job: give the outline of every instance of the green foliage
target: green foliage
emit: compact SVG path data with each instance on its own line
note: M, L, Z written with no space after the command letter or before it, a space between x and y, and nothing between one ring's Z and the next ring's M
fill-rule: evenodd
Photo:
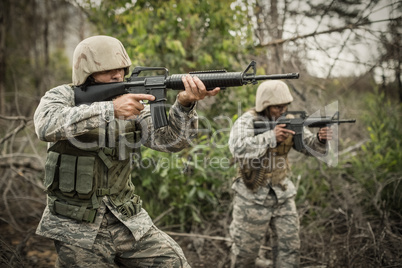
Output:
M374 93L369 93L364 99L365 107L362 111L360 119L366 128L364 133L368 138L359 151L352 154L340 155L338 166L330 167L313 158L294 163L292 169L295 181L299 175L302 179L298 188L297 203L301 208L306 202L317 209L309 209L309 218L303 218L304 221L313 221L331 215L334 210L324 208L331 208L336 210L340 208L347 209L355 209L360 207L375 214L388 215L396 220L401 218L400 212L402 208L402 167L400 163L402 158L401 144L402 134L400 119L402 112L401 105L385 98L384 94L374 90ZM340 139L340 144L344 143Z
M229 71L243 71L246 66L242 61L247 45L251 43L252 36L245 12L238 7L231 8L232 1L210 1L206 0L192 1L186 0L170 1L137 1L134 5L129 1L102 1L99 6L91 6L89 0L87 8L91 19L98 27L100 33L114 36L122 41L134 65L151 66L166 66L171 73L183 73L195 71L225 68ZM144 206L154 219L170 208L175 209L161 220L161 224L167 225L180 223L181 228L186 228L215 210L219 209L219 200L228 195L228 180L234 173L227 145L229 131L218 131L223 119L217 118L210 123L201 119L200 126L208 131L201 133L191 148L176 154L166 154L144 148L140 168L136 172L133 180L137 187L137 191L144 201ZM245 87L235 91L228 90L216 98L217 104L213 110L200 112L200 116L211 118L228 114L237 114L237 100L248 100L254 97L250 88ZM169 91L169 99L173 103L173 93ZM242 103L243 107L250 104Z
M142 159L139 164L140 168L135 170L133 181L137 188L137 192L144 201L144 207L154 219L170 208L173 208L172 213L169 213L157 224L170 225L179 223L182 230L190 227L194 224L201 224L203 219L210 213L220 209L220 200L228 199L229 195L229 183L234 173L234 170L227 145L228 133L224 132L204 134L200 135L191 148L175 154L158 152L144 147L142 154Z
M165 66L173 73L184 73L189 71L225 68L229 71L242 71L248 62L243 56L256 51L252 44L252 30L247 17L247 11L227 0L220 1L198 0L163 1L145 0L136 1L122 0L117 1L105 0L96 5L87 0L85 8L91 21L97 26L99 33L115 36L122 41L135 65L152 66ZM144 200L144 206L153 218L160 215L171 207L175 211L164 216L162 223L166 225L179 223L183 229L218 208L220 198L228 196L228 180L234 173L234 165L213 167L210 161L205 164L205 159L229 159L230 153L226 146L218 146L211 141L215 139L220 141L219 145L227 143L228 132L216 132L223 127L220 116L225 116L233 121L250 107L254 106L256 86L249 86L225 90L206 105L214 109L204 110L196 109L210 121L200 120L200 128L213 129L214 133L201 133L193 147L176 154L166 154L144 148L142 163L146 166L136 171L134 179L138 192ZM329 167L313 158L300 160L293 165L294 180L301 177L297 198L298 206L306 202L317 208L323 208L320 216L331 214L331 207L336 208L348 194L357 195L356 202L372 210L372 204L377 211L385 207L392 211L401 211L400 161L401 157L401 127L398 120L401 114L401 107L387 102L382 94L377 93L369 96L366 101L367 107L359 120L364 121L369 140L352 159L350 154L340 157L338 167ZM339 84L327 86L327 90L339 94ZM333 14L342 13L342 9L335 5L331 11ZM347 182L351 187L346 192L343 182ZM311 210L309 215L313 216L316 210ZM170 104L174 96L169 94ZM264 74L259 69L257 74Z
M71 83L71 75L72 71L69 60L65 53L65 51L61 49L56 49L55 51L51 53L49 62L49 66L48 69L53 71L52 72L53 79L51 79L51 87L58 86L56 85Z
M401 164L402 154L401 146L402 138L402 127L400 120L402 113L401 104L394 103L386 99L383 93L374 92L374 94L370 94L364 99L367 106L367 112L363 114L362 119L366 123L369 139L362 147L362 151L352 159L353 169L350 170L351 174L359 181L367 193L367 200L378 210L382 209L399 213L402 209L402 168Z
M328 167L326 164L321 162L315 158L306 156L292 163L292 179L297 187L298 185L296 199L297 207L301 208L305 206L310 207L307 211L309 217L302 217L302 225L307 225L312 221L314 221L319 218L325 218L330 212L324 208L332 207L332 197L335 193L334 185L330 181L336 178L340 169ZM327 177L322 174L328 174Z
M240 56L244 54L244 44L251 43L248 25L244 12L239 9L231 8L231 0L217 1L202 0L194 1L185 0L177 1L136 1L134 5L131 1L114 1L106 0L101 2L99 6L90 5L90 0L87 4L90 18L97 26L100 33L114 36L120 39L125 45L128 52L133 61L133 65L164 66L175 72L186 72L204 68L211 68L236 66ZM237 31L240 27L245 29L244 33Z
M217 1L203 0L157 1L153 0L132 2L127 0L119 1L104 0L97 5L93 4L88 0L84 6L88 13L91 21L97 26L99 33L113 36L121 40L125 46L134 66L163 66L169 69L170 74L207 70L225 69L229 71L243 71L250 61L245 59L252 43L252 29L246 11L236 5L230 0ZM221 105L216 106L213 112L205 111L206 116L228 113L232 115L237 112L237 100L246 100L255 96L249 88L238 88L234 94L229 90L223 94L219 94L216 98ZM175 98L176 92L168 91L169 102Z

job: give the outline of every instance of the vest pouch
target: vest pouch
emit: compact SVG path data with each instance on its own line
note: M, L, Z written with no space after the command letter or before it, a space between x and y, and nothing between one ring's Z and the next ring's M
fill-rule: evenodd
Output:
M94 173L95 157L91 156L80 156L82 157L78 157L77 164L77 176L75 189L80 199L89 199L91 196L94 190Z
M72 155L62 154L61 157L59 172L59 189L64 195L72 197L75 193L74 188L75 190L75 179L76 167L77 157Z
M44 184L46 191L52 191L58 188L58 178L57 180L59 166L58 165L59 155L61 154L54 152L49 152L49 153L46 160L45 167L45 171Z
M287 155L289 151L290 151L294 144L293 139L293 135L289 135L287 139L276 147L277 148L270 149L271 156L272 155L286 155L285 158Z

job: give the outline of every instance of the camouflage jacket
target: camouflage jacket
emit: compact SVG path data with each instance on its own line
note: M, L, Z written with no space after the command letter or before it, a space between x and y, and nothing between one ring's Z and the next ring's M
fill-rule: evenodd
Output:
M254 130L253 121L256 120L255 116L252 112L248 111L241 116L234 124L231 130L229 140L229 148L233 156L237 160L243 160L263 157L265 155L271 150L277 147L276 137L274 131L270 130L257 135L254 134ZM283 203L288 198L295 196L296 192L295 186L289 178L289 174L286 174L282 184L286 186L286 190L278 186L269 184L264 187L260 187L254 192L246 187L240 175L236 177L232 186L233 190L242 196L258 204L263 204L271 188L275 192L279 203ZM304 130L304 144L313 150L323 154L327 151L328 143L326 144L319 142L317 137L310 132L306 127ZM303 149L302 154L311 155L307 150Z
M74 92L70 85L62 85L48 91L42 98L35 112L34 117L35 130L39 139L48 142L49 148L58 141L70 139L90 132L106 123L117 121L114 115L113 103L111 101L97 102L90 105L82 105L76 107L74 101ZM126 226L130 229L136 240L140 239L149 229L154 224L144 208L137 214L129 218L121 216L105 195L100 205L94 223L79 222L70 218L60 217L51 213L48 206L46 207L36 232L39 235L58 240L78 246L90 249L93 245L102 221L107 206L116 217ZM169 116L169 126L154 130L148 105L133 122L137 130L141 130L143 145L159 151L176 152L188 146L190 141L194 136L198 125L197 115L194 106L188 108L181 106L177 101L170 107Z

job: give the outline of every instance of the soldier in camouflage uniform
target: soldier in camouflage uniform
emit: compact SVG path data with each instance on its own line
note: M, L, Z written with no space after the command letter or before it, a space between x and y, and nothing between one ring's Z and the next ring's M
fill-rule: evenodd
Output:
M287 107L293 100L287 85L281 81L265 81L258 87L256 95L256 107L243 114L235 123L231 131L229 141L229 148L239 165L238 174L234 179L232 187L235 193L233 204L233 219L230 226L230 234L233 241L231 252L231 261L232 267L254 267L259 249L269 228L271 229L274 268L299 267L299 250L300 246L299 233L299 221L294 199L296 194L295 186L289 178L289 167L287 155L293 144L292 138L295 133L291 130L285 129L285 125L278 125L273 129L257 135L254 134L253 120L265 120L274 121L287 111ZM332 130L328 128L321 128L316 136L305 128L303 141L305 145L320 153L325 153L328 147L327 140L332 139ZM308 154L304 148L302 153Z
M196 77L187 76L182 79L186 90L180 92L174 105L170 108L169 125L155 130L150 115L149 106L144 107L142 100L154 100L154 96L145 94L126 94L109 101L98 102L88 105L75 106L73 86L96 83L122 82L129 69L131 62L120 40L106 36L95 36L86 39L79 43L74 52L73 63L72 85L62 85L48 91L41 100L34 115L35 130L41 140L48 142L48 154L45 166L45 177L44 182L47 194L47 205L36 233L54 240L58 256L56 267L190 267L181 249L175 241L156 227L142 205L140 197L134 193L134 186L131 180L131 157L141 144L156 150L168 152L176 152L188 146L192 135L189 130L197 128L197 115L194 107L197 100L217 94L220 88L207 92L203 83Z

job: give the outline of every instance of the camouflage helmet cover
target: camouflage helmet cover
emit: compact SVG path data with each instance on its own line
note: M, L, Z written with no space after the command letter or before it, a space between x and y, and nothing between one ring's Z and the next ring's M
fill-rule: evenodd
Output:
M75 49L73 56L73 62L72 79L73 85L81 85L86 81L88 77L94 73L114 69L125 68L125 74L128 74L128 69L131 65L131 61L122 43L118 39L108 36L99 35L87 38L80 42Z
M261 83L257 90L256 97L256 112L260 112L267 108L268 106L285 104L293 101L293 98L291 94L287 85L283 82L279 80L272 80Z

